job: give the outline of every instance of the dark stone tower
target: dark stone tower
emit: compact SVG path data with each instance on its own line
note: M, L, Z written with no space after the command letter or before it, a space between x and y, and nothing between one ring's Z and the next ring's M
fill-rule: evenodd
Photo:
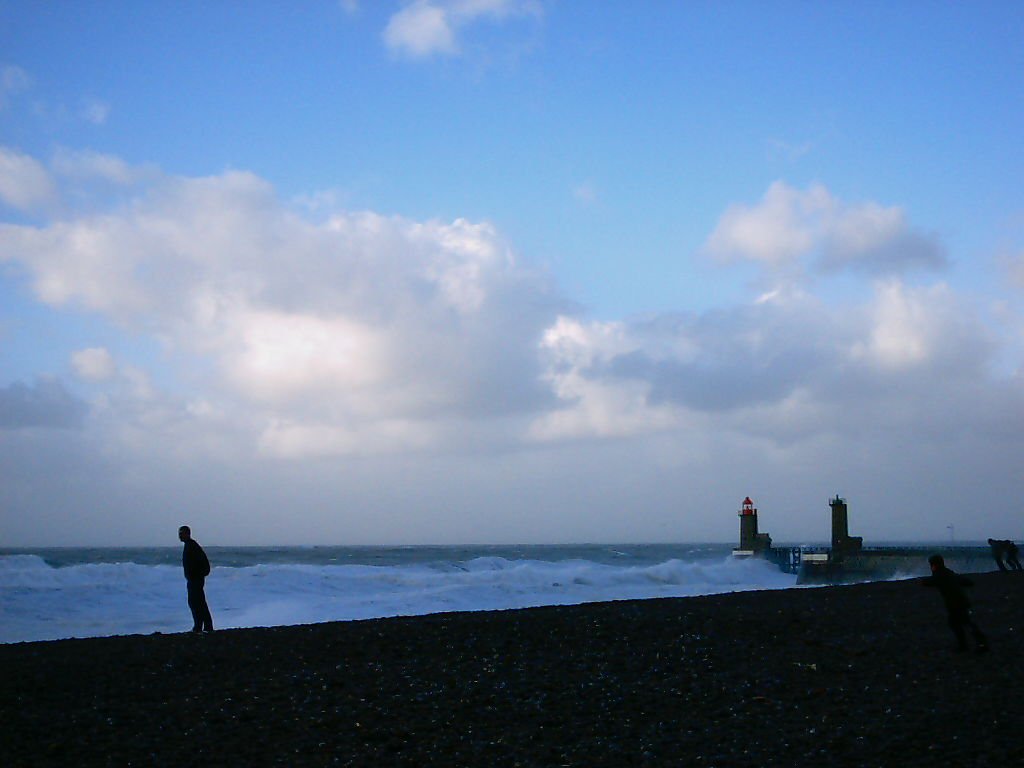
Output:
M862 537L853 537L848 534L848 510L846 502L838 495L829 502L832 514L832 539L831 543L833 555L839 555L858 552L862 546Z
M762 554L771 548L771 537L766 533L758 533L757 510L748 496L743 502L741 509L738 514L740 519L740 539L739 546L733 550L734 554Z

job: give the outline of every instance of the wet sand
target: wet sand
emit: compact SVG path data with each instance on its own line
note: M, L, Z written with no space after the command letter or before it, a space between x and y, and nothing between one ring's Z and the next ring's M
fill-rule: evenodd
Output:
M1019 685L1024 678L1024 575L992 573L972 576L976 620L991 638L990 654L955 654L940 595L912 581L711 596L215 632L210 636L156 635L0 645L0 766L322 765L377 766L890 766L987 766L1024 764L1024 712Z

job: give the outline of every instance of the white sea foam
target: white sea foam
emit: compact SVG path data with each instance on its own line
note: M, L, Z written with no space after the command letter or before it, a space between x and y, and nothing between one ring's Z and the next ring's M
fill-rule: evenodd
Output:
M481 557L465 561L378 566L364 565L264 564L241 567L215 567L207 583L207 595L217 628L283 625L456 611L502 609L626 599L687 596L749 590L793 587L796 578L761 560L668 560L653 564L622 566L579 559L557 562ZM90 563L53 568L36 555L0 555L0 642L181 631L191 626L180 566L125 563Z

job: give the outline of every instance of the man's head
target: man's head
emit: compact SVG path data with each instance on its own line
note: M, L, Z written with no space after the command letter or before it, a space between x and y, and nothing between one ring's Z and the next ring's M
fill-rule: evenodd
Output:
M988 542L991 545L995 543L995 540L989 537Z
M178 532L178 536L180 541L185 542L191 538L191 534L189 526L184 525L179 528Z
M942 556L938 554L934 554L929 557L928 561L932 571L934 572L944 568L944 560Z

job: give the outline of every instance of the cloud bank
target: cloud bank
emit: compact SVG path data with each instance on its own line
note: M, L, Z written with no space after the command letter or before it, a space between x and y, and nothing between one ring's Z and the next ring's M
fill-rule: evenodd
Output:
M705 249L726 264L740 259L774 272L850 273L866 281L867 298L837 302L801 289L780 292L704 313L677 312L617 321L592 320L484 221L418 221L366 211L333 210L317 219L280 197L269 182L245 171L191 179L130 166L115 157L61 153L48 163L4 149L0 154L40 192L3 197L15 211L42 201L61 213L37 222L0 223L0 263L24 276L36 299L57 314L98 316L124 334L149 340L159 352L139 359L118 355L107 338L68 350L67 378L0 383L0 482L17 489L3 523L24 539L49 519L63 521L69 537L85 535L88 523L70 524L60 509L115 516L122 535L151 541L153 526L173 529L180 506L221 507L205 523L225 540L296 541L732 539L734 523L721 501L761 492L783 507L793 528L822 526L806 501L840 490L864 505L890 537L939 530L968 503L994 504L986 495L1008 491L1024 422L1019 360L1005 363L1017 319L995 328L983 308L941 281L909 283L904 273L938 274L948 260L938 239L914 228L903 210L873 202L846 203L820 185L801 190L776 182L758 204L729 207L711 232ZM68 486L46 486L41 467L60 466ZM141 503L154 510L144 523L131 516ZM957 471L971 473L971 484L954 482Z
M39 379L29 385L17 381L0 389L0 430L16 430L36 427L48 429L71 429L79 427L87 409L86 404L68 392L61 382L48 379Z

